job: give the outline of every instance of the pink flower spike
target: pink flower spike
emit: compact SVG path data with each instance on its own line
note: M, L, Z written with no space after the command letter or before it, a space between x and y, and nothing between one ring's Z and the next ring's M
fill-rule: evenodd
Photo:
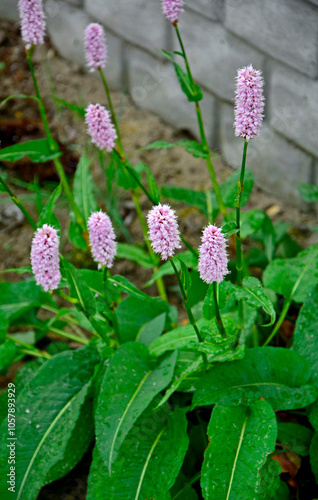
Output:
M89 240L94 261L98 263L98 269L101 269L102 266L106 266L107 268L111 268L117 251L117 244L115 240L115 234L111 220L108 215L101 211L92 213L88 220Z
M107 60L107 49L105 36L103 27L96 23L92 23L88 25L85 31L85 40L86 58L87 64L91 72L105 67Z
M37 285L41 285L45 291L54 290L58 287L61 279L61 275L59 265L59 237L56 230L51 225L44 224L42 228L38 228L33 237L31 249L31 262L32 270L35 276Z
M263 84L263 79L260 71L254 69L252 65L251 65L237 71L235 99L235 135L243 137L248 141L250 139L258 136L264 115L263 116L264 107Z
M19 9L21 21L21 25L22 37L28 48L32 45L44 44L45 27L46 29L44 12L43 11L42 0L19 0Z
M117 136L115 128L111 120L109 112L102 106L98 104L94 105L90 104L86 110L85 120L88 126L88 132L91 137L92 142L101 150L105 149L110 153L114 147Z
M180 14L183 12L184 1L182 0L162 0L162 4L163 10L164 13L171 23L177 23L179 19Z
M166 260L174 255L175 249L181 248L179 232L176 216L174 210L171 209L169 205L161 205L160 202L158 206L153 207L147 215L147 219L149 231L149 238L154 252L161 255L162 260Z
M224 235L219 228L210 224L210 225L205 228L201 239L202 243L199 249L199 271L202 280L209 284L213 282L221 283L223 280L225 275L229 273L227 268L228 258L226 250L226 243Z

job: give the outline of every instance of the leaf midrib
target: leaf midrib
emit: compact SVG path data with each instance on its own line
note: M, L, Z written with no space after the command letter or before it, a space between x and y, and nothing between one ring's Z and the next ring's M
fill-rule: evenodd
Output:
M73 399L77 397L78 396L78 392L74 394L64 407L61 410L57 415L48 428L44 434L37 447L36 448L34 453L30 461L26 471L23 478L17 497L17 500L19 500L25 484L27 478L32 467L39 450L42 446L43 443L48 435L55 426L55 425L72 403Z
M240 450L241 449L245 431L248 419L248 417L246 417L242 427L239 439L239 441L233 465L232 470L230 481L226 498L226 500L229 500L229 497L234 480L234 476L236 468L236 466Z
M130 408L137 396L141 388L152 371L150 369L144 376L137 387L134 393L126 407L120 419L114 434L113 439L111 445L109 456L109 473L111 476L111 472L112 460L115 444L119 430Z

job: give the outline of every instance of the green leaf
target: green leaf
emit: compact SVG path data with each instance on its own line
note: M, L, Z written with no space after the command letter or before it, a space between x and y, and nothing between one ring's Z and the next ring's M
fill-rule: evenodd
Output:
M60 230L60 225L58 219L54 214L55 204L61 193L62 187L60 183L53 192L41 212L37 223L37 227L41 227L45 224L51 225Z
M66 351L53 357L44 364L30 381L28 385L18 396L16 404L16 431L17 435L16 448L16 500L35 500L40 489L46 482L46 478L50 471L63 457L85 400L95 366L99 359L96 351L89 345L87 348L74 351ZM51 452L54 444L54 453ZM10 498L11 492L9 494L6 498Z
M305 407L313 402L317 396L317 389L309 383L311 379L311 369L309 363L297 353L283 348L262 347L249 349L242 360L235 361L229 364L225 371L223 366L216 366L209 370L198 384L194 396L193 402L195 406L209 405L217 403L234 406L242 404L247 405L262 398L269 402L276 410L287 410Z
M81 278L81 272L77 269L69 262L65 259L63 259L63 267L65 268L71 296L78 300L78 305L80 310L84 312L86 316L93 317L96 313L96 302L94 294L91 289L87 287L87 285Z
M119 449L129 431L137 419L147 407L156 395L169 384L172 378L176 360L176 353L171 354L156 367L153 366L146 345L137 343L129 343L121 346L112 358L103 380L97 406L95 423L98 448L110 475L112 471L112 465L118 454Z
M278 422L278 441L285 446L290 448L293 451L299 455L304 456L308 455L309 453L310 444L314 434L312 430L306 427L294 422Z
M189 324L184 326L178 327L168 332L163 336L158 338L151 344L149 348L152 355L156 356L160 356L166 352L170 350L180 349L184 348L188 346L189 342L193 341L197 341L197 337L192 325ZM196 323L199 329L205 326L209 326L211 322L201 319Z
M259 491L260 478L259 469L265 463L267 455L274 450L277 433L276 419L274 411L266 401L257 401L249 407L230 407L218 405L214 408L208 428L208 434L210 443L205 453L201 478L202 489L205 500L215 499L222 500L255 500Z
M178 261L182 260L188 269L197 269L198 261L191 251L185 251L177 254L177 260L174 262L179 272L181 271L181 265ZM174 275L174 271L172 267L170 261L164 263L156 273L152 277L147 283L146 286L150 286L160 277L168 275Z
M264 289L260 281L256 278L252 277L248 277L243 280L243 286L239 287L233 288L237 300L244 299L247 303L253 307L262 308L271 318L270 323L263 326L272 326L276 319L276 312L272 302L266 294Z
M11 95L9 96L0 103L0 107L4 106L9 100L18 98L25 99L32 99L37 100L39 99L35 96L31 96L23 94L18 94L16 95Z
M313 438L311 443L310 450L310 462L312 470L315 476L317 483L318 481L318 434L316 433Z
M202 90L196 83L192 82L188 74L187 75L184 71L177 63L173 62L177 77L179 81L182 90L187 97L189 102L200 102L203 98L203 94Z
M223 224L222 229L222 233L223 233L225 238L229 238L230 236L239 232L239 230L235 221L232 220Z
M215 303L213 289L213 284L211 284L208 289L204 302L203 309L203 315L206 320L211 320L216 316ZM219 309L221 310L225 307L227 299L227 291L226 282L221 282L218 287L218 301Z
M183 410L176 410L170 414L170 407L166 406L155 412L152 407L140 417L125 440L121 448L117 459L114 463L111 478L100 456L100 451L96 445L93 454L93 461L89 475L87 500L104 500L106 491L109 500L133 499L138 500L150 499L171 500L169 491L173 485L182 465L188 447L187 426L187 421Z
M145 300L132 296L130 296L120 303L117 309L117 315L121 337L125 342L134 340L142 326L161 314L169 312L169 307L167 303L159 299Z
M27 280L29 281L13 282L14 283L6 282L0 283L0 314L11 322L17 319L26 312L42 305L42 304L50 302L50 297L49 293L44 292L40 286L37 286L34 280Z
M191 277L188 269L183 260L176 257L175 259L179 261L181 266L181 270L180 274L181 282L183 286L184 290L188 290L191 286L192 280L191 282Z
M246 212L241 213L241 237L246 238L251 235L259 231L263 226L266 214L265 212L259 209L253 209Z
M69 109L73 112L78 114L82 117L85 118L85 114L86 114L85 108L80 107L74 104L59 98L55 96L52 96L53 100L60 105Z
M240 179L240 170L236 170L231 176L229 176L226 180L220 187L223 199L225 206L232 208L236 208L235 207L237 192L237 184ZM254 177L252 173L246 169L244 181L244 186L241 203L241 206L244 206L247 202L251 194L253 188L254 182Z
M72 211L71 210L70 215L69 237L71 243L77 248L84 250L87 248L87 244L84 238L83 237L83 231L80 225L75 221L75 217Z
M149 254L142 248L136 245L132 245L118 242L117 247L117 252L116 257L119 258L127 259L136 263L144 268L151 268L153 264L152 260Z
M0 150L0 161L5 161L14 162L26 156L33 162L45 162L57 158L62 154L58 150L58 146L55 142L55 151L50 150L49 143L47 139L37 139L39 140L28 141L4 148Z
M1 374L5 375L8 369L14 360L17 354L18 350L16 345L15 342L9 339L6 339L5 341L0 344L0 374Z
M89 170L90 161L88 157L83 153L77 166L74 178L73 190L75 203L76 203L82 214L86 223L92 212L94 212L98 209L96 200L93 192L94 188L94 184L92 178L92 176Z
M263 275L263 280L265 287L271 288L277 293L282 295L286 298L290 298L296 302L304 302L315 285L318 284L318 245L314 245L299 253L296 258L286 259L275 259L266 269Z
M256 498L259 500L271 500L276 498L277 491L280 486L280 481L281 467L277 461L273 460L271 456L268 456L265 464L261 468L259 472L260 476L260 487L259 496Z
M293 349L304 357L309 362L312 367L312 379L314 384L318 387L318 338L317 334L318 328L318 319L317 315L318 305L318 285L309 293L297 319L294 335L294 344Z
M148 346L157 338L161 335L164 329L166 320L166 313L162 313L150 321L144 324L138 333L138 334L135 340Z
M318 202L318 187L317 185L309 184L299 184L299 186L298 186L300 194L304 200L310 203L314 203Z
M203 191L199 191L167 185L162 187L162 195L166 198L171 198L177 201L183 202L195 207L199 209L204 215L208 215L207 209L206 198L206 193Z
M196 158L207 158L209 155L209 151L206 150L203 145L193 140L181 140L175 143L172 143L164 141L156 141L148 145L141 150L164 149L169 149L175 147L182 147L190 154Z

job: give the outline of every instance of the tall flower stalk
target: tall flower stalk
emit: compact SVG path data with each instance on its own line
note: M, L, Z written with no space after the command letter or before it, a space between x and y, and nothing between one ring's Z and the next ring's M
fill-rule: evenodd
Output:
M200 134L201 142L203 147L207 154L205 159L211 180L213 189L215 193L220 211L226 221L228 218L226 207L225 207L222 195L213 164L211 158L211 151L207 141L201 109L200 105L198 101L196 101L195 104L197 118ZM196 92L196 88L189 63L181 36L178 26L178 19L171 24L174 26L181 50L185 63L188 76L193 92ZM172 4L172 1L166 3Z
M241 288L243 280L243 264L241 238L241 223L240 219L242 195L244 186L244 182L247 152L249 140L258 136L263 117L264 106L263 87L263 81L260 71L255 70L252 65L241 69L237 71L235 101L235 135L240 136L244 139L244 143L240 179L237 186L236 211L236 223L238 231L236 234L236 257L237 283ZM240 331L244 328L244 306L243 299L238 300L238 314L239 318L238 327Z
M116 135L118 152L125 171L128 175L132 176L147 195L148 194L136 176L134 171L129 166L122 142L121 135L109 88L106 77L103 70L106 64L106 59L107 49L105 36L102 26L95 24L91 24L86 28L85 35L86 59L91 71L97 70L101 77L107 98L109 108L112 122L116 130ZM156 274L158 270L155 256L147 236L147 225L141 208L138 194L136 189L132 188L130 190L132 199L135 205L136 213L140 222L144 240L153 262L153 269ZM167 301L167 297L164 284L162 278L157 278L156 282L159 293L162 299ZM104 53L106 57L101 57Z
M45 18L43 10L42 0L19 0L19 8L21 20L21 26L22 36L25 43L25 51L27 60L29 65L37 99L40 113L48 142L50 151L54 152L58 152L58 147L52 136L47 117L43 100L41 96L32 60L32 54L35 45L43 44L45 33ZM74 213L77 222L82 229L84 237L86 234L86 230L84 220L76 204L73 196L66 176L62 164L58 158L54 158L54 163L62 185L71 207Z

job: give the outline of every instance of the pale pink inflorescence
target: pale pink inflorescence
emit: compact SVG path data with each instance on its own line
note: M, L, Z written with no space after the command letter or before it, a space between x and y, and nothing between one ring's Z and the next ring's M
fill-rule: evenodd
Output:
M205 228L201 239L202 243L199 249L199 270L201 279L207 283L217 282L220 283L223 281L225 275L229 272L227 268L228 258L226 250L226 243L224 235L219 228L210 224L210 225Z
M98 263L98 270L103 266L111 269L117 250L117 244L115 240L116 237L111 220L108 215L101 211L99 211L91 214L88 220L89 240L94 261Z
M101 150L105 149L110 153L114 147L117 136L115 128L111 120L110 115L106 108L105 108L99 104L94 105L90 104L86 110L85 120L88 126L88 132L91 137L92 142Z
M163 205L159 203L157 206L153 207L151 211L147 214L147 219L149 231L149 238L154 252L161 255L162 260L166 260L174 255L175 249L181 248L179 232L177 220L174 210L171 209L169 205Z
M32 240L31 253L31 262L32 270L35 276L37 285L41 285L45 291L54 290L58 287L61 279L61 275L59 265L59 237L56 230L51 225L44 224L43 227L37 229Z
M263 79L260 71L254 69L252 65L241 69L237 71L235 101L235 136L241 136L247 140L258 136L260 127L262 123L264 107L263 84Z
M27 46L32 45L43 44L44 40L45 30L45 19L43 9L42 0L19 0L19 8L21 20L21 25L22 37L25 42Z
M171 23L175 23L178 22L180 14L183 12L184 1L182 0L162 0L162 5L164 13Z
M86 58L87 64L91 72L105 67L107 59L107 49L105 36L103 27L96 23L92 23L88 25L85 31L85 40Z

